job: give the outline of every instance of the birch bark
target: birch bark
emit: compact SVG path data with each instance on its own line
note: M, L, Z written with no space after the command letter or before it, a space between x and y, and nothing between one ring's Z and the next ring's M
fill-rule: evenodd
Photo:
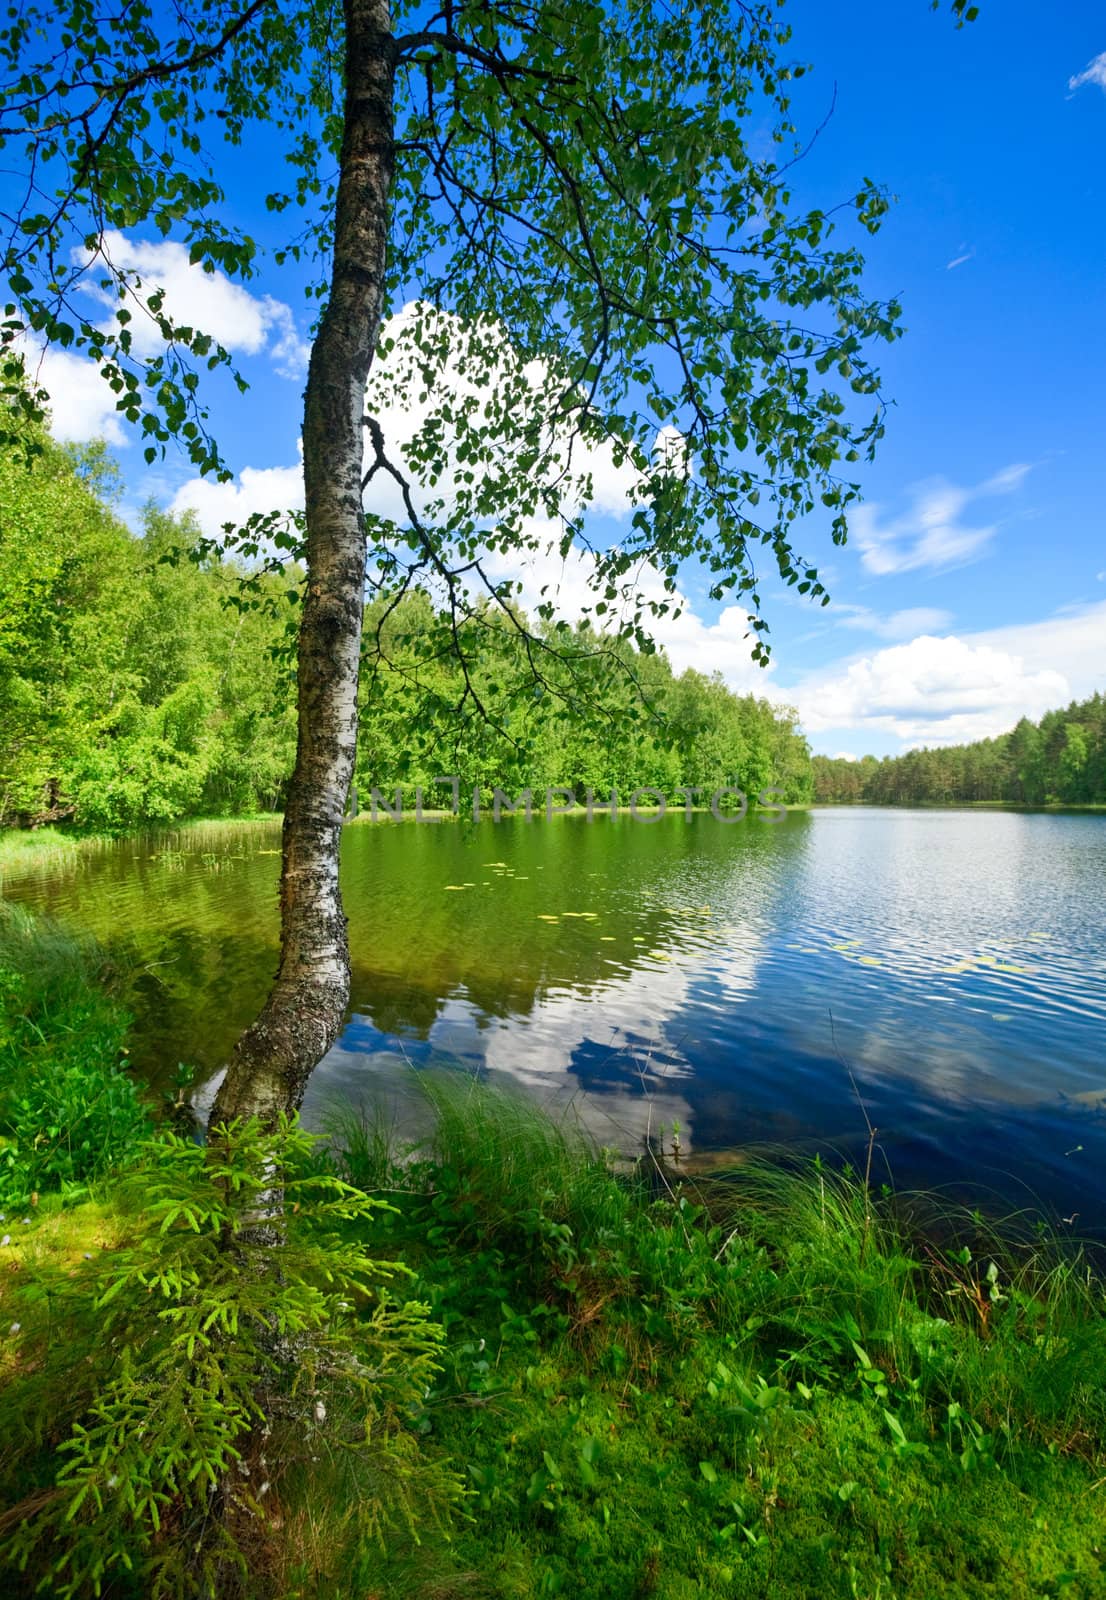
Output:
M307 583L298 641L298 752L284 812L281 889L281 955L274 985L260 1014L237 1045L211 1113L211 1125L254 1114L269 1123L300 1106L311 1071L339 1034L348 997L350 977L347 926L338 883L342 823L354 770L366 544L361 499L365 387L383 316L390 191L394 159L394 45L388 0L345 0L346 49L344 127L336 202L331 290L310 358L303 425Z

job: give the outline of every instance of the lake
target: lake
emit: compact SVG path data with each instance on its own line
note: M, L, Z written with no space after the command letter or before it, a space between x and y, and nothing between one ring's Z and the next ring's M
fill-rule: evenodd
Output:
M335 1102L394 1101L401 1122L415 1099L412 1068L465 1067L574 1111L602 1143L629 1151L656 1135L696 1164L765 1143L859 1159L866 1141L863 1107L879 1131L875 1175L900 1187L934 1186L993 1209L1040 1204L1079 1232L1106 1233L1106 819L1090 815L852 809L794 811L783 821L720 822L708 814L635 821L630 816L347 826L342 864L354 969L347 1027L311 1082L304 1116L318 1124ZM135 1020L135 1068L160 1087L184 1060L210 1080L262 1000L276 960L279 826L275 824L202 824L92 849L64 867L4 880L4 896L95 935L120 959Z

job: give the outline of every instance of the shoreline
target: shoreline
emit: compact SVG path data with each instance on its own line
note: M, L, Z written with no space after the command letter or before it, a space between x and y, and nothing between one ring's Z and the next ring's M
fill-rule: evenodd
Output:
M802 809L898 811L1007 811L1026 814L1079 815L1106 815L1106 803L1075 804L1064 802L1044 802L1036 803L995 800L937 802L916 800L896 802L814 800L802 803Z

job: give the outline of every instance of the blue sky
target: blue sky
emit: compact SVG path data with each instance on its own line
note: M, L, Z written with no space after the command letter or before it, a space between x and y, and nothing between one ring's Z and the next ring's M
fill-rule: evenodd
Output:
M800 541L827 580L834 604L822 611L765 585L775 662L767 674L751 666L740 615L706 603L696 573L685 577L690 612L657 632L678 667L720 668L732 683L797 705L814 748L829 753L893 752L913 745L989 735L1106 684L1106 17L1100 0L1075 0L1044 15L1024 0L983 0L979 21L959 31L923 0L854 0L846 11L817 0L790 0L794 56L814 64L795 100L801 131L814 131L837 94L834 114L793 179L797 203L832 206L869 175L898 197L879 237L865 241L871 292L902 300L907 336L881 355L886 394L894 403L877 461L862 473L866 501L846 550L834 550L816 525ZM198 323L232 343L253 388L244 400L221 382L212 395L216 429L238 481L225 489L195 484L186 461L172 457L151 472L111 414L112 397L70 357L56 357L44 376L54 391L56 430L77 438L106 430L118 450L132 507L150 495L179 508L192 504L208 526L296 498L306 308L290 275L267 269L246 291L190 273L169 248L136 238L121 248L167 278ZM253 197L248 152L232 195L243 225L264 237L270 223ZM565 574L565 605L572 610L577 574Z

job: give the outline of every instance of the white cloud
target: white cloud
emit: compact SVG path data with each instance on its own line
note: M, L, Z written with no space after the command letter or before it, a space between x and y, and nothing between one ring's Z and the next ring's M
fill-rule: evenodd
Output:
M199 265L190 265L185 247L172 241L151 242L133 241L113 229L104 235L104 251L114 266L141 277L144 293L164 289L164 312L178 326L189 326L208 334L234 355L268 355L277 373L293 382L304 378L310 346L300 337L291 307L271 296L256 297L218 271L208 274ZM25 338L21 344L28 371L48 393L53 435L59 440L81 442L100 437L115 448L129 445L132 435L116 405L116 396L101 375L96 364L77 354L52 347L41 349ZM149 358L162 347L161 331L149 314L141 310L132 296L125 304L132 314L133 351L139 358ZM97 285L97 263L92 261L83 289L112 311L101 326L110 327L121 302ZM89 262L88 252L77 250L73 259L81 265Z
M209 273L200 265L190 263L187 248L174 241L138 241L112 229L104 234L102 252L110 266L142 281L142 298L158 288L164 292L163 312L174 324L203 331L234 354L256 355L268 350L278 373L289 378L300 379L306 370L308 347L299 337L291 307L271 296L256 297L218 270ZM136 353L147 358L163 346L159 325L133 296L123 303L133 316L129 325ZM83 287L111 310L108 326L120 304L113 292L99 288L102 264L82 250L74 251L74 262L90 265Z
M959 254L946 263L946 270L953 270L972 260L976 253L974 247Z
M959 519L972 501L1013 492L1031 469L1023 463L1007 467L976 487L961 487L936 478L913 489L911 509L897 519L882 523L879 504L872 502L862 505L851 516L851 536L860 549L862 563L868 571L881 576L921 569L942 570L969 562L982 554L997 530L995 524L968 527Z
M1027 670L1037 673L1052 670L1061 675L1069 689L1052 704L1060 705L1070 698L1084 698L1103 688L1106 674L1106 600L1092 604L1068 608L1038 622L995 628L967 636L971 642L999 650L1015 653L1024 661Z
M584 502L584 478L591 479L585 502L590 510L620 518L630 513L643 475L628 457L618 461L613 443L588 442L552 431L547 420L562 401L562 386L541 360L522 364L499 325L467 326L457 318L410 302L384 328L384 339L394 345L388 356L373 365L366 393L366 409L381 425L389 458L401 465L409 448L431 433L439 437L437 453L446 464L431 492L447 506L470 497L472 492L452 446L464 417L469 431L490 430L480 444L492 453L491 467L509 463L518 446L517 437L491 438L507 405L512 423L541 435L541 456L532 469L531 480L560 485L561 511L572 515ZM370 483L365 508L402 521L393 485L382 472ZM674 458L678 431L668 427L657 434L653 449L662 457ZM414 496L417 505L426 506L431 488Z
M882 617L863 606L838 604L833 609L837 622L842 626L867 632L890 641L904 640L923 633L935 633L943 630L952 619L952 613L939 608L927 607L906 608Z
M310 343L300 336L293 312L288 305L270 296L265 296L261 303L266 324L271 340L269 351L274 368L278 375L292 381L299 381L306 377L311 348Z
M494 327L477 331L481 351L470 361L466 330L454 319L421 318L422 345L413 338L420 321L419 307L410 303L385 326L384 337L397 342L391 358L374 366L366 391L366 411L380 423L389 460L411 478L415 508L425 514L432 500L442 502L439 520L448 520L451 509L470 489L464 481L465 466L452 458L449 448L452 420L462 408L474 407L469 427L481 428L495 397L507 391L539 421L547 415L552 378L539 361L521 368ZM547 438L548 458L535 469L546 481L567 477L560 505L566 514L581 509L585 477L590 480L587 509L619 519L630 514L642 476L629 458L618 461L613 445ZM217 537L225 522L241 523L252 511L303 508L302 467L245 468L235 482L221 485L201 479L190 480L174 495L171 510L194 509L207 535ZM589 601L587 578L592 562L586 552L573 551L566 565L555 552L560 526L532 516L522 520L522 536L534 543L528 560L487 558L485 569L494 579L526 578L525 604L532 610L540 601L542 586L559 587L561 614L575 620ZM408 521L400 491L391 474L379 469L371 479L362 498L367 513L402 526ZM429 429L440 429L446 467L432 487L416 483L408 454ZM653 445L655 456L679 471L681 434L671 427L659 431ZM657 598L663 590L656 572L644 574ZM439 329L447 335L445 352L432 347ZM255 318L252 337L261 338L263 331ZM512 445L507 440L499 447L506 456Z
M799 708L804 730L814 734L830 729L861 728L894 734L909 745L962 742L997 735L1024 715L1034 717L1070 698L1069 683L1060 671L1028 664L1023 656L994 644L949 636L924 635L849 663L828 675L812 675L789 692Z
M1083 86L1089 84L1094 84L1106 91L1106 50L1091 60L1083 70L1069 79L1068 88L1073 93Z
M172 513L194 512L203 533L210 538L220 538L224 524L230 523L241 526L251 514L280 510L301 510L304 502L302 464L294 466L267 468L245 468L236 480L220 484L209 479L195 478L184 484L175 494L169 508Z
M907 745L955 743L993 736L1012 727L1023 715L1035 719L1045 712L1103 688L1103 644L1106 639L1106 600L1095 604L1073 608L1036 622L941 638L925 635L898 646L835 664L823 672L811 673L784 694L799 706L804 728L811 733L849 729L895 734Z
M28 375L42 386L48 394L52 433L56 439L66 442L82 442L101 437L111 446L122 447L128 443L127 431L123 420L116 408L116 397L92 362L54 347L36 353L25 348L24 353Z

